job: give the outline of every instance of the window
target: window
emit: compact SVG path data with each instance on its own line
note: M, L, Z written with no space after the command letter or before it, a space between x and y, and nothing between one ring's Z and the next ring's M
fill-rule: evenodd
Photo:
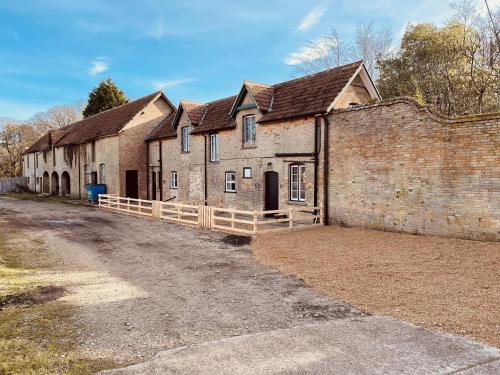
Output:
M290 201L296 201L305 202L305 165L297 164L292 164L290 167Z
M89 183L88 166L86 165L84 165L84 184L88 184Z
M56 164L56 152L55 147L52 148L52 153L53 165L55 168Z
M182 148L182 152L188 153L189 151L190 153L190 132L189 127L183 127L181 130L181 136Z
M37 154L35 154L35 168L38 168L39 164L39 155Z
M96 157L96 152L95 141L92 141L91 144L91 161L94 162Z
M219 161L220 159L220 150L219 135L217 134L212 134L210 137L210 161L214 162L215 161Z
M29 155L26 156L26 160L27 168L31 167L30 166L29 161Z
M177 173L176 171L172 171L171 174L171 182L170 187L174 189L177 189L178 187L178 178Z
M105 164L100 164L99 167L99 183L101 184L105 184Z
M225 175L225 192L236 192L236 173L234 172L226 172Z
M243 170L243 178L249 179L252 178L252 169L249 167L244 167Z
M256 127L255 116L251 115L253 116L247 116L243 118L243 141L245 145L254 144L256 140Z
M91 184L97 184L97 172L95 171L93 172L91 172Z
M47 153L45 150L43 153L43 157L45 164L47 161Z

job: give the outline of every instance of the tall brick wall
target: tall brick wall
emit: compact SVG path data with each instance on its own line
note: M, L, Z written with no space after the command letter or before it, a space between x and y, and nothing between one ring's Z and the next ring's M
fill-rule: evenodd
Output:
M328 117L330 122L329 219L334 223L393 231L486 240L500 240L500 116L485 116L473 119L450 120L442 118L406 99L400 99L360 108L335 112Z

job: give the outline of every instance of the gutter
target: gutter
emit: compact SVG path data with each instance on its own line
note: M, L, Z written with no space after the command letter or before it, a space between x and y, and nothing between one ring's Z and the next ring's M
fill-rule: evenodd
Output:
M321 117L317 116L315 117L314 134L314 150L313 154L314 158L314 182L313 203L314 207L316 207L318 203L318 176L319 154L319 146L321 134Z
M321 116L325 122L324 131L324 148L323 179L324 186L323 187L324 192L323 201L323 205L324 225L329 225L329 172L330 153L329 152L329 126L330 124L326 113Z

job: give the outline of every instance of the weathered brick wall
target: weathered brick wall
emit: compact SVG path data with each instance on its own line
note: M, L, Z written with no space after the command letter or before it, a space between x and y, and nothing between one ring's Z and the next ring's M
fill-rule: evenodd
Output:
M500 240L500 116L485 116L473 119L449 120L433 114L427 109L421 108L413 101L403 99L380 103L367 107L336 112L329 116L330 125L329 218L333 223L412 233L486 240Z
M161 97L151 103L142 111L133 118L122 130L119 134L119 183L120 187L119 191L121 195L125 195L126 187L125 175L127 170L138 170L139 198L146 199L147 197L148 186L146 182L148 169L147 166L147 145L144 140L147 135L163 118L172 111L163 97Z

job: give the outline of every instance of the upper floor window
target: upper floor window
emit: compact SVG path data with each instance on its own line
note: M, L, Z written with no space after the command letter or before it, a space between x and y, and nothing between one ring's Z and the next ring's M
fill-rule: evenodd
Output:
M290 167L290 201L305 202L305 165L299 164L291 164Z
M247 116L243 117L243 143L247 145L252 144L254 144L256 140L256 120L254 115L250 115L252 116Z
M177 173L176 171L172 171L171 173L171 177L170 186L171 188L176 189L178 188L178 182Z
M95 141L92 141L91 144L91 161L94 162L96 158L96 148Z
M56 164L56 150L54 146L52 149L52 157L53 165L55 168Z
M37 154L35 154L35 168L38 168L39 166L39 155Z
M29 155L26 155L26 165L28 169L30 166L29 159Z
M210 161L214 162L215 161L219 161L220 159L220 148L219 135L217 134L212 134L210 137Z
M186 152L184 153L190 152L190 132L189 127L186 126L181 129L181 138L182 148L182 152Z
M225 175L225 192L236 192L236 173L234 172L226 172Z
M45 164L47 161L47 153L45 150L43 153L43 157Z

